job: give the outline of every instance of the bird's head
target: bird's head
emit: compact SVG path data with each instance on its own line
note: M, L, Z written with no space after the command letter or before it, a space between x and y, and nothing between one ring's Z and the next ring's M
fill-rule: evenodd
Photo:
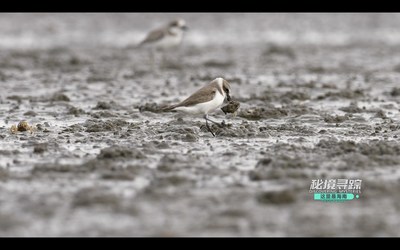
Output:
M186 31L188 28L184 19L179 18L174 20L169 23L169 28L175 30L181 30Z
M229 82L224 79L220 77L219 77L214 80L215 81L216 81L219 87L219 89L223 91L226 97L227 101L231 101L230 91L231 89Z
M230 90L231 89L230 86L229 82L224 79L223 80L223 91L224 91L226 95L227 101L231 101Z

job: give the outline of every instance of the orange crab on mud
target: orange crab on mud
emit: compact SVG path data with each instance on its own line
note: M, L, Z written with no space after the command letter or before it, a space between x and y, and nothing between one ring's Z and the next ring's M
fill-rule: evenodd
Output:
M27 121L21 121L17 124L19 125L12 125L10 129L11 133L23 132L28 131L31 133L32 133L36 130L35 126L30 126Z

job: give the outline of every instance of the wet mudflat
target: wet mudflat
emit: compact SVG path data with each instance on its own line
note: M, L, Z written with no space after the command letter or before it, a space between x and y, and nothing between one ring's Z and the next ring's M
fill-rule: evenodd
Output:
M155 64L146 52L127 47L128 43L138 41L153 24L169 19L173 14L131 14L61 15L14 14L0 17L0 28L6 36L0 45L0 236L37 236L400 236L400 184L399 104L400 88L400 35L391 31L400 15L341 15L195 14L182 14L191 29L182 48L159 56ZM236 116L218 110L210 117L227 125L222 128L211 126L217 137L207 131L203 118L159 111L161 106L178 102L217 77L224 77L232 86L232 97L241 104ZM359 199L340 203L314 201L309 191L312 179L362 179L362 192ZM11 133L10 127L26 120L36 130ZM208 34L222 29L226 34L207 39ZM340 19L348 26L336 25ZM11 23L20 30L11 29Z

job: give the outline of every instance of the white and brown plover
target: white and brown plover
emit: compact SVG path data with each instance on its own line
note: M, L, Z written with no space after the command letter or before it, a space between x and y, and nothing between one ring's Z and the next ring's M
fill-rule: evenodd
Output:
M195 115L202 115L206 121L206 126L209 132L214 136L215 135L210 128L208 124L208 120L209 121L219 126L223 125L208 118L208 114L214 111L219 108L223 104L225 100L229 101L231 100L230 91L231 88L229 82L220 77L215 79L205 86L198 90L190 96L181 102L177 104L169 106L163 109L164 111L175 110Z

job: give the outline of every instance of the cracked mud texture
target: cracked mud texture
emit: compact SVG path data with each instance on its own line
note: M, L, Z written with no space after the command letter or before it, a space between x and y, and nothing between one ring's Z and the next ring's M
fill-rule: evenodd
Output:
M0 86L0 236L400 236L400 124L400 87L400 35L396 31L400 18L398 14L254 14L180 13L191 28L181 48L163 55L156 54L153 62L147 52L129 48L144 37L147 31L177 16L169 13L105 14L68 13L46 14L1 14L0 19ZM231 83L231 97L241 105L235 115L219 109L209 117L218 122L226 121L224 126L211 125L215 137L206 129L204 119L175 112L161 112L161 108L180 101L216 77L223 77ZM362 192L359 199L341 203L315 202L309 190L312 179L362 179ZM11 134L10 127L24 120L37 129L33 132L21 131Z

